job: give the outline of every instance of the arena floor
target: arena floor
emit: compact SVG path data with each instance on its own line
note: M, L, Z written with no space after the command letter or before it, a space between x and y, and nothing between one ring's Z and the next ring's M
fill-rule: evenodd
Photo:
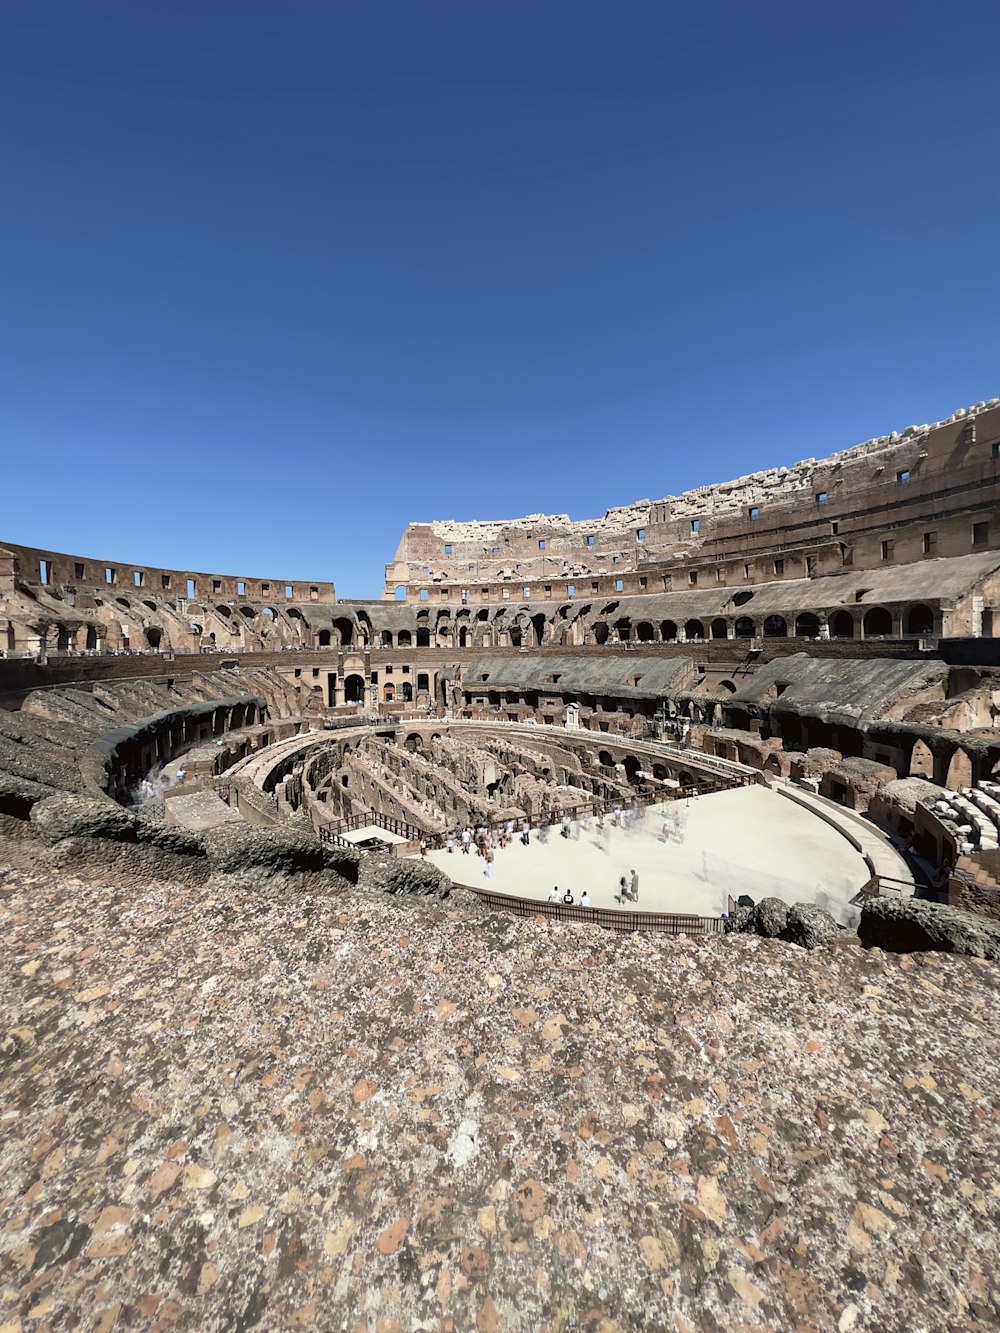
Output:
M615 908L620 876L639 873L639 909L716 916L726 910L728 895L777 896L788 902L815 901L846 925L858 919L850 901L870 876L866 862L845 837L815 815L764 787L752 786L652 808L630 829L575 827L569 840L553 830L544 844L534 829L527 849L516 838L508 848L497 849L492 879L486 880L483 861L473 853L434 851L427 856L456 882L528 898L545 899L554 885L571 888L577 903L586 888L592 906ZM664 824L675 826L665 836Z

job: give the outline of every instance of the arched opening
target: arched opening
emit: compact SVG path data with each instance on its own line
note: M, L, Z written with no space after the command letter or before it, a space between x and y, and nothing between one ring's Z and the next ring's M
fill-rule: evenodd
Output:
M593 634L595 642L600 645L605 644L609 636L609 630L607 624L602 621L598 621L593 628Z
M714 639L726 639L728 630L727 623L724 619L718 618L712 621L711 630L711 637Z
M92 650L96 649L97 643L97 635L96 628L90 624L86 631L86 650ZM11 649L13 646L13 627L11 627L10 642Z
M344 684L344 697L346 703L363 703L365 696L365 681L363 676L355 673L346 677Z
M614 758L610 752L606 750L600 750L598 753L598 759L600 764L604 767L613 768L615 764Z
M407 590L405 585L397 585L394 592L394 598L398 601L406 601Z
M906 634L920 636L928 636L933 634L934 624L934 615L930 608L923 604L919 604L908 611L906 619Z
M331 631L326 629L319 631L318 640L318 647L326 647L330 646L331 640Z
M671 620L664 620L661 624L660 628L661 640L665 642L672 642L677 640L678 630L676 623Z
M383 690L383 702L394 702L395 698L395 689L394 684L390 682L385 684Z
M153 649L159 649L161 645L162 633L161 629L156 627L148 627L145 631L145 636L148 646Z
M852 639L855 635L855 623L852 614L844 609L836 612L830 620L830 629L831 637L841 639Z
M735 684L732 680L726 679L719 682L718 688L728 693L735 693L737 688Z
M638 775L641 769L641 765L639 759L633 755L627 755L624 760L624 768L627 779L630 783L636 783L638 779Z
M787 637L787 624L785 620L781 615L773 614L765 618L763 624L763 632L765 637Z
M873 607L865 613L863 623L864 638L881 638L890 637L892 633L892 617L888 611L880 607Z
M534 628L536 645L543 644L546 621L544 614L539 613L531 617L531 622Z
M418 749L423 749L423 738L417 733L410 733L404 742L404 748L411 753Z
M627 642L630 640L632 629L630 618L623 617L616 621L614 627L617 632L619 637L622 642Z
M636 627L636 637L639 642L652 642L655 638L655 633L653 625L648 622L640 622Z
M820 625L818 616L812 613L804 612L797 616L795 622L795 636L816 639L819 635Z
M519 648L522 643L522 632L519 626L512 626L509 633L511 647Z
M701 621L696 619L692 619L685 623L685 638L689 641L699 641L704 639L704 627Z
M909 777L921 777L933 782L934 775L934 762L932 753L927 744L918 738L915 742L911 751L909 767Z
M410 681L404 681L401 686L401 699L405 702L412 702L413 696L413 687Z
M338 618L333 623L333 627L338 632L341 646L349 646L353 643L354 637L354 627L353 623L345 618Z
M748 639L754 637L755 629L754 623L752 619L745 616L736 618L734 629L735 637L739 639Z
M740 607L748 603L754 596L753 591L747 590L743 590L734 594L732 601L735 606Z
M412 636L409 630L402 630L398 632L397 639L397 647L410 647L412 644Z
M60 625L57 630L57 641L56 646L58 651L65 651L70 648L72 641L71 633L67 627Z
M391 649L393 646L393 637L391 631L383 629L380 633L380 647L383 649Z
M459 628L459 647L464 648L468 646L469 636L469 629L464 625Z
M416 647L430 647L430 632L428 626L419 626L416 632Z

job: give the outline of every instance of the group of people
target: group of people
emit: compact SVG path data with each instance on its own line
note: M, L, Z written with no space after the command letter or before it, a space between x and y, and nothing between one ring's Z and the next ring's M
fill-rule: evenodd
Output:
M626 829L645 818L646 810L635 801L625 802L615 800L606 807L588 808L580 814L543 814L536 831L529 816L520 819L510 818L492 827L484 823L457 824L442 837L447 854L477 855L484 863L483 875L488 881L493 878L496 851L508 847L517 836L523 846L530 846L534 831L539 842L544 844L553 828L558 828L561 837L579 839L581 831L595 831L598 846L608 850L610 827ZM638 904L639 878L634 868L621 876L614 899L617 904ZM592 906L585 889L577 902L570 888L560 892L555 886L546 899L549 903L560 902L566 905ZM427 857L428 839L421 838L419 848L421 857Z
M568 888L561 894L557 884L551 890L546 901L549 903L561 903L568 906L575 905L576 900L573 895L572 890ZM581 895L579 906L584 907L592 906L586 888Z
M629 871L628 876L624 873L619 879L619 892L615 896L615 901L624 904L627 900L637 905L639 892L639 876L634 868Z

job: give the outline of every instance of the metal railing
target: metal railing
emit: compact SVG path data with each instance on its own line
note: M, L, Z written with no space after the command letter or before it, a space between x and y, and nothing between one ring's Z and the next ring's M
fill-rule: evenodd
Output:
M386 830L411 842L418 842L421 837L428 838L428 833L403 820L371 810L350 815L320 827L317 832L321 841L337 845L357 846L344 837L344 833L355 831L360 828L375 826Z
M669 913L660 913L585 907L529 900L470 886L456 885L466 888L492 909L527 918L537 916L564 921L593 925L620 933L640 932L673 935L708 935L724 933L724 923L721 918Z

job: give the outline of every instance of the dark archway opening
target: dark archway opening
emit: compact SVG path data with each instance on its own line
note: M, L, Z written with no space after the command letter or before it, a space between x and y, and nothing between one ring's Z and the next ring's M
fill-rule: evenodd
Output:
M344 684L344 695L346 703L363 703L365 696L365 680L360 674L351 674L346 677Z

